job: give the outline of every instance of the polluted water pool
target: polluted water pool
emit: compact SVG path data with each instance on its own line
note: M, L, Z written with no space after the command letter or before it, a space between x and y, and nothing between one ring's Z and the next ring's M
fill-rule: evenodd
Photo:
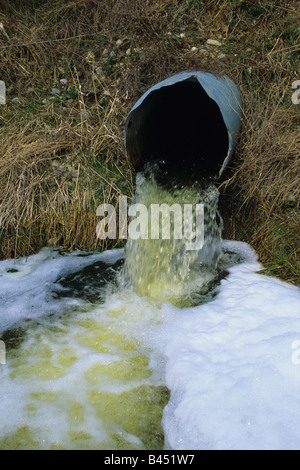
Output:
M184 450L219 449L300 449L300 290L296 287L258 273L261 267L252 249L246 243L221 240L222 223L217 210L218 193L213 187L173 188L171 193L152 180L140 178L135 200L146 206L150 203L192 202L198 197L205 205L205 243L201 250L186 252L183 240L128 240L125 249L113 249L102 253L77 251L62 254L48 247L27 259L7 260L0 262L0 337L1 341L0 388L0 449L59 449L152 450L161 449Z

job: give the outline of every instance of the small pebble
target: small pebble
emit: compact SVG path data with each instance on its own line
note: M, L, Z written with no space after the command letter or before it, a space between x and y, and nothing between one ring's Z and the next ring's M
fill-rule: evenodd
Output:
M209 39L205 42L207 42L207 44L217 46L221 46L221 43L219 41L211 39Z

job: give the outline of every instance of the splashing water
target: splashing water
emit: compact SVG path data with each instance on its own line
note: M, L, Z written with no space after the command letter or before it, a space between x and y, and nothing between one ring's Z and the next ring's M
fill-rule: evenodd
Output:
M40 308L44 313L41 320L19 321L16 326L5 331L3 337L9 348L6 368L0 370L2 387L0 407L3 421L7 423L0 433L0 448L85 449L160 449L165 445L161 426L162 412L168 401L169 393L161 377L150 365L151 352L145 343L145 334L162 321L162 314L156 301L171 300L174 304L187 305L199 302L199 298L207 292L207 286L216 276L216 266L221 254L221 223L217 224L218 215L217 211L218 193L212 186L183 188L175 185L169 190L162 188L154 179L138 175L135 203L144 204L148 210L151 204L195 204L201 202L205 204L205 246L200 250L186 250L186 238L174 239L174 228L180 223L175 214L171 224L169 239L128 239L125 251L125 262L121 269L101 263L88 275L85 268L71 264L64 275L60 275L59 254L39 261L32 257L31 273L22 273L23 265L5 272L11 288L21 287L24 316L34 317L34 310ZM16 297L11 302L6 300L7 306L18 306ZM40 295L30 296L38 287ZM46 278L55 269L58 275ZM71 255L64 260L75 263ZM26 299L31 312L26 313ZM190 214L195 228L194 214ZM38 272L43 265L46 272ZM41 287L43 278L45 285Z
M211 185L172 186L167 190L154 179L140 176L135 201L148 207L152 204L186 204L205 203L204 246L198 250L186 250L186 239L175 239L174 233L178 219L173 218L169 239L128 240L125 250L112 250L101 254L76 252L62 255L51 249L46 249L28 259L0 262L0 338L2 342L0 372L0 449L156 449L299 448L300 437L299 406L300 379L294 367L299 367L297 348L300 328L299 312L300 290L254 273L261 268L249 246L240 242L221 243L222 222L217 211L218 193Z
M151 369L150 352L144 343L144 332L161 319L157 308L129 291L118 292L116 284L107 286L107 298L102 303L83 301L82 297L96 296L96 289L91 278L86 277L87 284L94 292L83 295L83 291L75 292L75 298L68 298L68 289L74 281L71 270L70 275L59 278L58 283L51 285L52 299L47 291L44 300L35 296L36 292L33 276L22 277L24 293L23 313L29 315L28 310L49 309L52 313L33 320L23 320L3 332L2 337L7 346L6 365L0 367L0 412L1 418L0 449L161 449L164 445L164 438L161 426L162 412L170 395L160 376ZM64 271L74 256L64 256L62 261L57 255L51 260L51 256L44 261L49 270L60 268L61 261L65 263ZM102 275L116 268L102 263ZM43 284L48 279L40 277ZM4 287L8 280L2 279ZM14 305L17 299L11 299Z
M141 173L138 177L137 191L133 203L144 205L148 209L140 215L140 225L148 227L146 238L141 237L137 239L129 238L125 250L126 256L123 274L139 295L162 301L168 300L181 306L196 303L200 293L207 293L207 288L216 277L216 270L221 254L221 242L222 222L217 208L219 194L216 188L210 184L200 185L195 182L192 186L184 187L174 184L166 189L159 185L152 175L146 179ZM176 228L182 227L184 210L180 210L186 205L194 207L188 217L183 221L192 227L192 233L196 231L196 221L195 208L197 204L204 204L204 244L201 248L193 249L187 249L189 241L183 232L181 239L176 237ZM162 211L159 238L151 238L151 208L153 204L170 208L176 206L180 211L173 210L171 216ZM164 239L163 234L163 226L164 222L170 225L169 236Z

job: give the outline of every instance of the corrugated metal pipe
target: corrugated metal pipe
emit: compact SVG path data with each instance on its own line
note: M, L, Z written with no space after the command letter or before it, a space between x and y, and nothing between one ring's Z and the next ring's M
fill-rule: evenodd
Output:
M233 152L240 127L242 109L241 96L235 84L227 76L217 76L207 72L196 71L179 73L153 86L139 99L128 114L125 126L125 142L126 150L130 160L137 171L142 170L146 163L155 161L168 171L179 174L188 172L191 177L198 175L203 177L220 175L228 163Z

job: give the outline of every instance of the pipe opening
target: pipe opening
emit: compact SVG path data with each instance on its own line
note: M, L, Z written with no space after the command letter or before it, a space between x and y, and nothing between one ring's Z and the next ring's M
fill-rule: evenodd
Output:
M216 102L208 96L195 76L168 86L164 86L151 92L138 107L133 110L128 117L126 125L126 146L129 157L137 170L142 170L147 162L159 162L168 173L195 175L195 171L201 176L210 176L218 174L227 155L229 143L228 134L220 109Z

